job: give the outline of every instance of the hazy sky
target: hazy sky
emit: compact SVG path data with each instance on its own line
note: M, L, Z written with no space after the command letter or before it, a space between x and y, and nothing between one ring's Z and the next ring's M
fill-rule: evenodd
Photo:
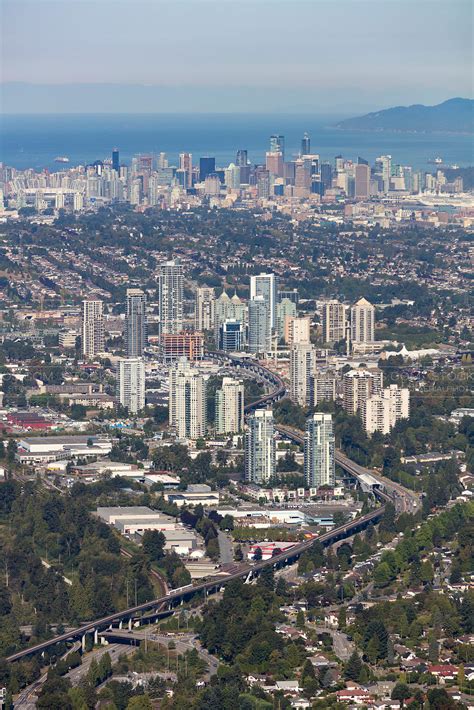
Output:
M3 111L36 111L111 110L136 111L170 110L259 110L345 112L411 103L435 103L453 96L472 96L472 0L35 0L2 0Z

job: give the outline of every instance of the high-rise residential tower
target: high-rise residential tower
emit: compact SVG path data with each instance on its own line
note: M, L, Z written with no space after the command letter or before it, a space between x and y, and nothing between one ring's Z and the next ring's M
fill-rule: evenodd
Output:
M346 337L346 310L345 305L336 300L327 301L323 306L322 316L323 342L331 344L338 342Z
M252 415L248 417L248 428L245 435L245 474L246 480L260 485L267 483L270 479L274 477L276 469L276 448L275 443L273 414L271 410L261 409L255 411Z
M129 412L135 414L144 408L145 404L145 368L143 359L138 357L120 358L117 367L117 397L121 405L129 410Z
M126 352L128 357L141 357L146 346L147 338L146 305L146 296L142 289L135 288L131 288L126 290L126 309L125 330Z
M381 393L383 385L383 374L381 370L377 368L362 368L355 370L351 370L343 375L343 406L346 412L350 414L355 414L362 411L367 400L371 397Z
M185 361L180 360L170 371L169 380L169 415L170 425L175 427L178 438L195 440L206 435L207 426L206 399L206 381L199 371L191 366Z
M271 350L271 333L269 325L268 307L265 299L263 295L257 295L248 302L248 347L250 352L255 353L263 353Z
M306 428L304 442L304 468L307 485L310 487L318 488L322 486L334 486L335 482L335 439L333 429L332 414L317 413L306 419Z
M205 286L203 287L199 287L196 292L195 309L195 326L198 331L210 330L214 328L215 314L215 303L216 301L214 288Z
M272 273L259 273L261 274L250 276L250 298L252 299L258 296L263 296L268 308L269 324L270 331L276 329L277 324L276 320L277 316L276 308L277 304L277 290L278 280L276 275Z
M314 346L308 343L292 345L290 353L290 396L293 401L304 407L310 405L312 398L311 394L312 376L314 373L316 362L316 350Z
M93 358L98 354L104 351L105 347L104 325L103 316L103 302L100 300L91 300L82 301L82 351L85 358L89 359Z
M173 334L181 332L183 328L183 266L177 261L169 261L159 265L158 273L159 324L159 334L169 333Z
M375 326L375 309L373 305L364 298L360 298L351 308L351 339L352 343L363 343L361 344L373 343L375 338L374 332Z
M243 430L244 424L244 387L243 382L229 377L224 377L221 389L216 390L215 409L215 414L216 430L217 434L228 434L237 433Z

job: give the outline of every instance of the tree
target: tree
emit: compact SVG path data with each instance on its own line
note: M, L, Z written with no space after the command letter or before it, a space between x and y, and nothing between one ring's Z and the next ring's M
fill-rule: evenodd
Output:
M338 625L339 629L344 630L346 626L347 620L346 615L346 611L345 607L341 607L339 611L338 618Z
M145 554L151 561L158 562L164 557L164 548L166 541L165 535L161 532L157 530L146 530L144 533L142 543L143 550Z
M126 710L154 710L150 699L148 695L139 695L131 698L127 706Z
M348 660L345 667L344 672L344 679L358 681L362 667L362 662L359 655L358 655L357 651L354 651Z
M296 620L296 626L301 629L305 629L305 616L303 610L300 609L297 613Z
M242 561L243 559L243 553L242 549L240 545L237 545L234 551L234 557L235 561Z
M254 553L253 558L255 561L259 561L262 560L262 551L260 547L256 547Z
M404 702L411 697L412 693L408 686L404 683L397 683L394 687L391 694L391 699L398 700L400 704L400 708L404 708Z

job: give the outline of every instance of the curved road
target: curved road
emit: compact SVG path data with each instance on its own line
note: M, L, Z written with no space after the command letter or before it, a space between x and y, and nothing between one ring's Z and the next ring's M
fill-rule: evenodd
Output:
M300 555L312 546L314 539L297 544L286 551L268 560L245 566L238 571L222 579L212 580L196 585L190 585L170 592L159 598L98 619L47 641L40 643L11 655L5 660L12 662L19 660L33 653L40 652L60 641L74 640L91 632L110 627L116 622L133 618L145 611L159 609L166 604L171 606L201 592L206 594L221 588L236 579L245 578L250 579L267 567L275 567L298 559ZM252 360L246 360L220 352L211 354L214 358L229 361L238 368L245 368L258 375L274 387L269 393L245 408L247 413L259 407L265 406L283 397L286 392L285 383L279 376ZM373 521L377 521L386 509L382 506L361 517L336 528L316 538L323 544L329 544L353 534ZM377 478L376 475L351 461L338 451L340 464L350 472L359 469ZM412 500L414 493L384 479L379 481L389 489L403 491L403 495ZM303 432L293 431L292 437L302 443ZM390 498L378 489L373 492L384 501Z

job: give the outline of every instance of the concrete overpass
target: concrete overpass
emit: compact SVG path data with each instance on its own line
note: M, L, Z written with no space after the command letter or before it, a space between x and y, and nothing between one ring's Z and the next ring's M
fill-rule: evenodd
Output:
M300 543L268 560L244 566L238 571L225 577L212 579L196 585L191 584L181 588L173 590L158 598L97 619L43 642L22 650L5 658L9 662L15 662L36 653L40 653L53 647L56 643L80 640L84 648L87 634L94 634L94 640L98 642L100 632L113 628L114 624L121 627L125 621L131 629L133 620L142 619L145 612L149 612L145 620L150 621L170 613L174 607L180 605L194 597L200 595L205 599L208 595L222 590L226 585L235 580L242 579L247 583L251 581L267 568L276 569L282 566L296 562L302 554L312 546L316 539L326 546L357 533L370 525L379 521L386 507L382 506L365 515L348 522L315 538Z

